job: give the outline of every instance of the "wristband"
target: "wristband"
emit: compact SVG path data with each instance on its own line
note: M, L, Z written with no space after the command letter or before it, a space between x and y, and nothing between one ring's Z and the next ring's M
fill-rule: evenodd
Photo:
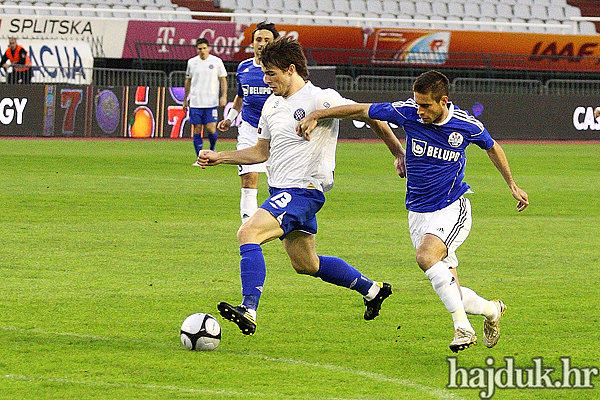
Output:
M227 119L233 122L237 116L239 114L237 110L233 108L231 108L228 113L226 119Z

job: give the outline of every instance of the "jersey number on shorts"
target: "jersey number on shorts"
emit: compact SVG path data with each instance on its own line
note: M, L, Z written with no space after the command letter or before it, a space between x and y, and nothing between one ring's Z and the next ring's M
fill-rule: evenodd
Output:
M277 209L278 208L285 208L292 199L292 197L289 193L285 192L283 192L276 195L271 198L270 205Z

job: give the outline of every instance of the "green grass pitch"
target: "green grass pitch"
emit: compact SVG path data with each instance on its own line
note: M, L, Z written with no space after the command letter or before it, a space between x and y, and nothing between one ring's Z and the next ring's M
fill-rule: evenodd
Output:
M217 301L240 301L238 246L235 233L239 225L239 180L235 166L195 169L192 145L189 141L85 140L0 140L0 399L336 399L477 399L478 389L447 390L449 345L452 335L452 320L417 266L407 230L403 180L395 175L391 157L382 143L340 142L335 186L319 216L318 253L342 257L373 279L392 282L394 294L385 302L380 317L364 322L362 298L355 292L294 273L278 239L263 246L268 273L254 337L244 337L233 324L220 318L224 338L217 350L207 353L185 351L179 340L179 324L192 312L206 312L217 316ZM529 367L533 357L543 357L545 367L560 368L560 357L570 356L575 367L600 366L599 336L600 310L600 146L588 144L504 144L516 181L530 195L531 207L519 214L508 188L483 151L470 146L466 180L471 186L474 223L470 238L458 251L460 282L489 298L502 298L509 307L502 324L502 338L493 350L480 344L458 354L459 367L485 367L485 359L491 355L501 367L503 357L514 357L517 366ZM497 389L493 399L599 399L600 388L571 390L531 389ZM483 323L481 317L470 319L480 337ZM260 200L266 196L266 179L261 177ZM234 142L219 142L219 149L233 149Z

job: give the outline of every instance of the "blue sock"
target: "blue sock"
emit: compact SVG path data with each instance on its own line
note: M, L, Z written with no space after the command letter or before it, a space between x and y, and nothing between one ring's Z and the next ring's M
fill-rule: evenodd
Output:
M201 134L194 134L193 137L193 143L196 153L196 157L202 148L203 150L203 139Z
M359 271L342 259L337 257L323 256L318 256L320 261L320 267L318 271L314 276L319 278L326 282L352 289L357 291L363 295L367 294L373 283L373 281L366 277Z
M208 136L210 144L210 150L214 150L213 151L216 149L216 145L218 137L218 134L216 133L212 134L208 134Z
M264 257L260 245L256 244L245 244L240 246L240 254L242 257L240 263L243 299L242 304L248 308L256 310L261 296L266 276L266 267Z

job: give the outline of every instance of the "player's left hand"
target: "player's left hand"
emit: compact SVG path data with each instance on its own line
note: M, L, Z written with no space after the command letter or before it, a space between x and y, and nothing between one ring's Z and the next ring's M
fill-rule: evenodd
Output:
M524 210L529 204L528 196L527 193L518 187L515 186L515 188L511 189L512 194L515 199L518 200L517 208L518 212L520 212Z
M395 159L394 164L395 167L398 174L401 178L405 178L406 176L406 169L405 156L400 156Z

